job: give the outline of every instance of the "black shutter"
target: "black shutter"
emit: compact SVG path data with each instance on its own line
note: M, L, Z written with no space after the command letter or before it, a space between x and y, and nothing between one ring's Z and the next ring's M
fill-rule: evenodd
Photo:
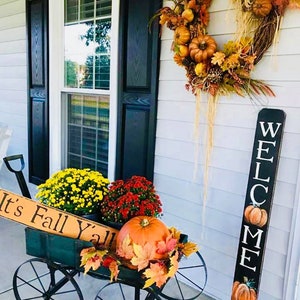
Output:
M48 120L48 0L26 0L27 25L28 47L28 66L29 64L28 76L29 102L28 109L29 155L28 153L29 167L29 181L35 184L39 184L45 181L49 176L49 143Z
M153 179L154 151L155 139L158 78L159 49L158 24L156 21L150 32L148 26L149 20L160 7L162 1L154 0L122 0L121 3L120 49L119 66L118 102L119 106L118 129L117 158L116 177L126 179L133 175L139 175L144 176L151 180Z

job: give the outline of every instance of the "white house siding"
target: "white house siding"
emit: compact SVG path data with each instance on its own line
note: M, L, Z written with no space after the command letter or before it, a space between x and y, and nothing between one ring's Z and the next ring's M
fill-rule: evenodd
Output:
M168 28L163 30L160 62L159 95L155 165L155 184L164 203L164 220L170 225L174 225L189 234L190 238L198 243L208 267L208 281L206 292L217 299L230 299L235 264L252 151L257 115L263 107L283 109L286 113L286 122L275 192L260 289L260 300L292 300L297 274L290 272L293 268L297 271L297 265L289 265L291 252L300 254L299 243L293 246L290 232L293 232L299 198L300 124L300 10L288 10L283 22L278 46L267 54L255 69L255 77L266 81L273 86L276 97L253 102L248 98L233 96L220 98L214 128L214 145L209 173L208 194L204 220L202 219L203 171L205 128L205 107L206 97L202 96L202 114L199 129L199 152L195 146L193 134L194 126L195 97L185 90L185 71L172 61L173 54L170 50L173 34ZM235 16L233 11L227 11L229 1L218 0L213 1L209 33L213 35L220 45L231 38L235 28ZM195 164L195 153L198 153L198 165ZM286 289L289 284L290 294L286 294Z
M26 33L25 0L19 0L15 1L9 0L0 0L0 123L8 126L12 131L12 136L7 151L7 155L23 153L25 159L26 167L24 171L25 177L27 174L27 155L28 151L27 146L27 71L26 44ZM0 171L0 187L6 189L20 193L16 181L15 176L7 170L3 165Z

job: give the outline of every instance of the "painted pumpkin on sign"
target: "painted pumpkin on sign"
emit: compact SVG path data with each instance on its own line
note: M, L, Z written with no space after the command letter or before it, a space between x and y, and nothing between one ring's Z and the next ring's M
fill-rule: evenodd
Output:
M267 223L268 217L267 211L258 207L253 205L248 205L250 206L247 206L244 212L244 217L246 222L257 226L260 227L262 227Z
M240 283L239 281L235 281L233 284L231 299L232 300L255 300L257 299L257 295L255 290L247 285L247 283Z

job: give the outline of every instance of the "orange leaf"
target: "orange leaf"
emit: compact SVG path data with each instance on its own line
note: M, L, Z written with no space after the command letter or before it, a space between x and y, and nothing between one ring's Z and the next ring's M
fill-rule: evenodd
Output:
M126 259L130 259L134 256L133 247L131 244L131 240L129 234L127 234L127 235L122 242L121 247L120 246L117 250L117 254L122 257Z
M159 286L159 288L164 284L165 284L168 277L167 271L165 265L162 263L150 263L150 268L147 268L143 274L148 278L145 283L144 288L150 287L151 285L155 283L158 288Z
M116 261L114 260L110 263L109 267L110 273L111 271L110 277L110 279L111 281L115 280L116 282L119 272L118 265Z
M156 249L149 243L147 243L143 246L138 245L134 243L133 246L134 253L135 255L131 260L132 265L137 266L139 271L145 268L149 265L149 261L153 259L155 255Z
M171 235L166 238L166 241L162 241L158 242L157 247L157 253L162 254L164 254L170 252L174 250L177 244L177 239L172 237L172 235Z
M102 261L102 257L101 257L97 255L95 255L95 256L87 260L86 264L84 266L84 274L86 274L90 269L97 270L101 265Z

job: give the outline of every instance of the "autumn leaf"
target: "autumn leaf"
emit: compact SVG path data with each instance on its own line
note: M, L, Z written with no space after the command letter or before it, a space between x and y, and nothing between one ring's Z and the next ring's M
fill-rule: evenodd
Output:
M171 235L166 238L166 241L162 241L158 242L157 247L157 253L162 254L168 253L174 250L177 244L177 239L172 237L172 235Z
M184 255L188 257L188 256L197 251L198 251L198 248L197 244L190 242L188 242L183 244L183 248L182 251Z
M134 243L133 246L133 250L135 255L131 260L132 265L137 266L139 271L145 268L149 265L149 261L153 259L155 255L156 250L150 243L146 243L144 246L138 245Z
M98 255L98 256L102 257L109 251L105 250L98 250L94 247L88 247L90 248L85 248L81 250L80 254L81 258L81 265L79 266L84 266L87 262L89 260L93 258Z
M173 238L177 239L178 241L180 240L181 232L174 227L170 227L169 230Z
M168 276L166 268L164 264L162 263L150 263L150 267L146 269L144 273L143 274L149 279L147 279L143 288L147 288L154 284L154 282L158 288L159 286L159 288L164 284L165 284L168 278Z
M293 9L294 8L300 8L300 0L290 0L289 5L289 7Z
M116 251L118 255L126 259L130 259L134 256L133 247L131 244L131 240L129 234L127 234L127 235L122 242L121 247L118 248L117 251Z
M119 272L118 265L117 261L113 260L109 265L109 269L111 273L110 274L110 281L114 281L115 280L116 282Z
M212 59L211 60L212 64L221 66L225 59L225 54L222 52L215 52L213 55Z
M114 262L115 260L114 258L110 256L106 256L103 260L102 265L104 267L109 268L109 266L113 260Z
M175 255L173 255L170 259L170 265L168 275L168 277L174 277L176 272L177 272L178 268L178 250L177 252L176 250Z
M96 270L101 266L102 258L102 257L95 255L95 256L87 260L85 265L84 266L84 274L87 274L88 271L90 271L90 269Z

